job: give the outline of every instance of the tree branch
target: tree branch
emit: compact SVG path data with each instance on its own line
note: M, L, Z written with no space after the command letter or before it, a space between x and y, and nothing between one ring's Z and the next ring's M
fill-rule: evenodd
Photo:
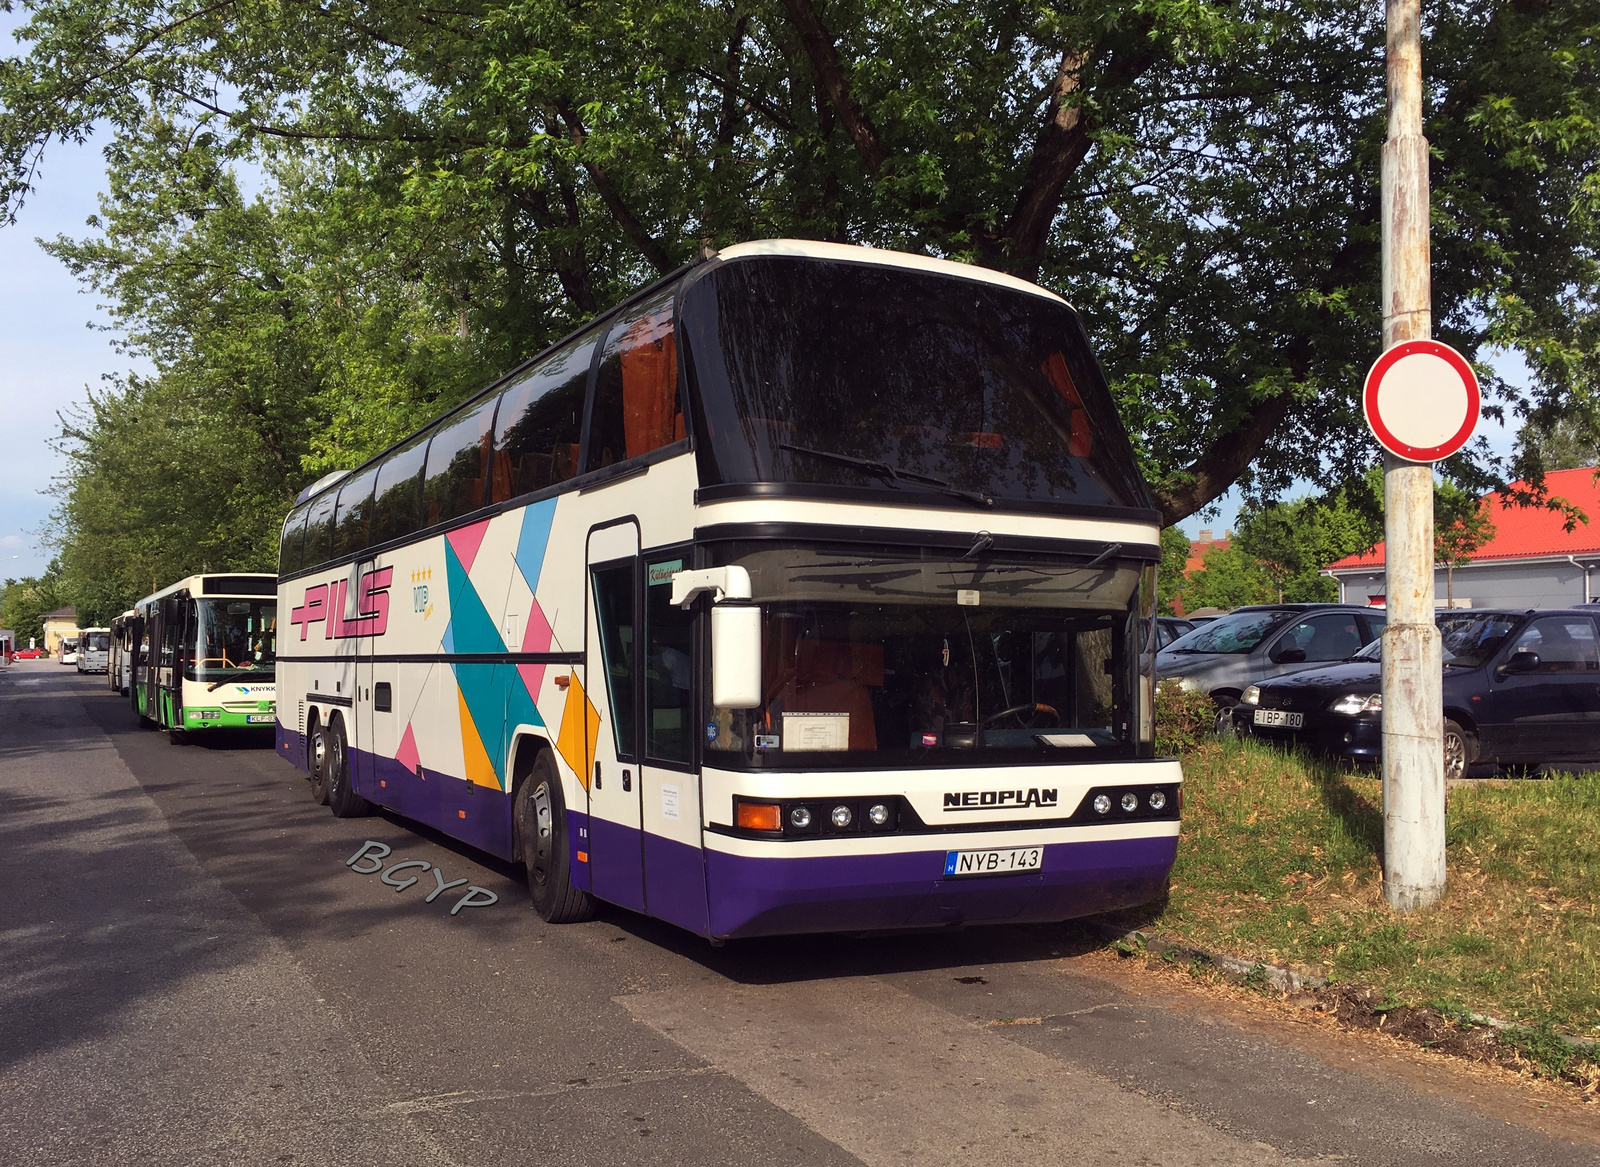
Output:
M783 0L790 19L799 34L817 80L871 175L877 176L888 159L874 124L855 100L848 76L839 59L834 39L823 25L810 0Z
M1041 128L1030 156L1029 166L1010 218L1001 236L1009 270L1030 280L1036 278L1066 184L1082 164L1093 144L1091 119L1082 105L1082 74L1088 62L1088 54L1071 45L1065 49L1047 97ZM1113 89L1128 86L1155 63L1158 50L1141 36L1134 51L1115 54L1100 78L1102 88Z
M1152 492L1163 517L1163 525L1171 525L1194 513L1227 491L1251 464L1260 450L1286 416L1293 403L1292 395L1286 393L1260 404L1242 425L1225 433L1211 443L1208 452L1172 478L1183 478L1181 482L1164 489L1153 487Z
M591 160L580 157L580 162L612 215L629 239L660 274L668 274L676 267L662 246L648 231L617 194L605 172ZM587 140L587 134L579 119L567 102L557 102L556 111L574 146L578 148L580 155Z

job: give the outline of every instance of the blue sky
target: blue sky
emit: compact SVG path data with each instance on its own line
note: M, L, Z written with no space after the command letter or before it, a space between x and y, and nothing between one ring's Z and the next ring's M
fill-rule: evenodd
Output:
M97 210L97 195L106 182L99 142L83 146L53 146L47 153L35 193L24 206L15 225L0 226L0 427L6 455L0 459L0 578L38 574L52 554L39 538L55 503L43 493L66 462L47 445L60 429L57 414L84 400L87 387L101 383L102 375L128 371L130 359L114 350L106 316L70 273L40 248L35 239L86 235L85 219Z

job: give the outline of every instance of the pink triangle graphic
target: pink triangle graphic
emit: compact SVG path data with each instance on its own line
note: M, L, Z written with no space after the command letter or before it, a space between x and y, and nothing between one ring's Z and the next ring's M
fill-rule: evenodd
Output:
M478 523L450 532L446 537L466 572L470 573L475 559L485 535L490 520L483 520Z
M395 758L409 771L415 775L418 771L419 757L411 724L408 722Z
M523 652L548 652L553 636L552 629L536 599L530 599L531 607L521 648ZM542 663L524 663L518 665L517 669L527 687L531 699L537 700L546 666Z

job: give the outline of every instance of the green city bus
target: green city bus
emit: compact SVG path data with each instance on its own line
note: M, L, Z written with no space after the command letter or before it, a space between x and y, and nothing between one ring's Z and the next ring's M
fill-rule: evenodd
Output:
M144 723L165 728L174 741L182 741L188 732L218 728L271 727L275 724L276 610L276 576L264 573L196 574L138 601L128 622L129 642L133 647L131 706Z

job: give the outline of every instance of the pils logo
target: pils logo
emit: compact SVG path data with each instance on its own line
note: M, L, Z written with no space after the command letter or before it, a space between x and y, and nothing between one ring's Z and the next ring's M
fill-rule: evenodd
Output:
M306 588L301 606L292 609L290 624L300 626L300 640L306 640L312 623L324 624L325 639L335 640L366 636L381 636L386 632L389 609L389 590L394 568L379 568L361 575L356 594L356 613L348 616L349 580L343 579Z

